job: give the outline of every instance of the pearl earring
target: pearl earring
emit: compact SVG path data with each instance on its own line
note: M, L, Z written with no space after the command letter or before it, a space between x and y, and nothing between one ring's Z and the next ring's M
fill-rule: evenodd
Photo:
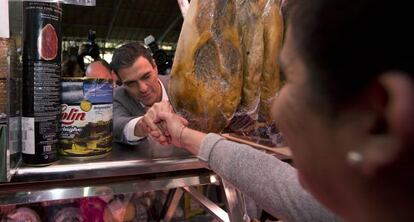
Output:
M364 157L360 152L356 151L351 151L347 153L347 161L349 165L353 166L357 166L362 165L360 164L364 161Z

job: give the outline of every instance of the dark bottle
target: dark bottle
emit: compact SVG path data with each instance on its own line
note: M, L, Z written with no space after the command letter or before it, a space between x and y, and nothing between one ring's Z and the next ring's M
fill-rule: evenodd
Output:
M22 121L22 155L24 163L32 165L48 165L58 160L57 143L58 118L60 113L60 89L61 67L61 33L62 7L60 3L33 2L25 1L23 4L23 98Z

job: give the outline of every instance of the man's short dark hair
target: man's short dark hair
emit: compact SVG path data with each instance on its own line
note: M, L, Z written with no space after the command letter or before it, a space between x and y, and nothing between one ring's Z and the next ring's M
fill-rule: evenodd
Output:
M414 73L414 34L410 29L414 20L412 2L400 0L391 1L387 0L361 0L357 1L341 0L315 0L311 1L299 0L289 0L287 9L296 49L306 65L312 86L325 99L320 101L326 101L329 106L340 106L348 101L352 101L355 96L382 73L389 71L400 71L404 72L412 77Z
M141 56L148 60L154 67L156 65L155 64L151 55L150 50L146 48L141 44L137 42L131 42L133 43L128 43L116 49L115 49L110 66L115 72L118 76L118 72L120 69L127 68L131 67L136 60Z

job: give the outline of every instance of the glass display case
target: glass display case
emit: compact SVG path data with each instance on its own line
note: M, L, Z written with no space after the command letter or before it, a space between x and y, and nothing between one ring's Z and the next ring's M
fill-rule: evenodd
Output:
M245 221L245 208L243 199L238 191L211 171L194 156L184 150L173 147L163 146L149 140L144 140L139 145L133 146L122 145L114 143L112 152L106 158L85 161L62 159L54 165L43 167L22 166L16 172L11 182L5 183L0 183L0 208L6 217L7 211L22 208L22 213L31 213L40 217L42 221L47 221L51 218L67 214L87 216L91 214L98 218L93 212L99 214L99 218L103 217L110 212L114 218L133 214L135 220L142 218L163 218L163 221L171 221L176 213L184 192L188 194L192 199L200 204L211 216L219 221ZM204 185L214 185L218 188L224 207L218 205L217 201L212 201L195 188ZM277 158L286 158L290 154L284 155L278 153ZM156 201L154 195L159 195L157 204L153 205ZM151 191L164 191L156 194ZM87 210L96 206L97 209L90 209L92 213ZM59 214L57 212L63 209L67 209ZM127 211L131 213L126 215Z
M10 181L14 171L20 165L21 139L21 98L22 77L21 62L21 22L18 21L21 16L21 10L18 9L22 2L12 2L8 8L7 1L1 3L0 15L1 19L0 32L0 182ZM9 18L3 14L10 15L10 26L8 25Z
M149 191L164 190L165 196L157 208L159 216L167 221L171 220L184 193L188 193L191 197L202 205L212 215L222 221L229 221L229 215L235 218L230 221L239 221L243 216L243 212L237 212L243 207L238 207L238 195L235 189L222 180L210 170L206 169L204 164L191 154L181 149L159 145L149 140L145 140L137 146L128 146L115 143L112 152L106 157L101 159L84 161L62 159L56 164L46 167L38 167L22 166L16 172L11 182L0 184L0 204L5 217L8 208L17 209L21 208L23 213L28 212L38 216L44 221L48 221L44 217L53 217L59 210L64 208L70 212L82 213L80 210L91 205L96 206L98 211L104 215L106 207L117 214L115 208L124 214L128 208L133 211L135 216L150 215L142 213L146 202L154 194ZM229 214L199 192L193 187L207 184L218 185L222 188L227 210L232 209Z

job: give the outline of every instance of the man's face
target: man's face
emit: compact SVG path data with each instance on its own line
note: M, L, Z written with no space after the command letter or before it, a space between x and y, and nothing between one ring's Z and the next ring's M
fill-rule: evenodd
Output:
M134 62L132 66L118 70L118 73L122 81L123 85L131 97L132 96L136 102L140 102L146 106L151 106L155 103L161 101L162 95L162 89L158 80L158 72L155 64L151 64L147 59L141 56Z

